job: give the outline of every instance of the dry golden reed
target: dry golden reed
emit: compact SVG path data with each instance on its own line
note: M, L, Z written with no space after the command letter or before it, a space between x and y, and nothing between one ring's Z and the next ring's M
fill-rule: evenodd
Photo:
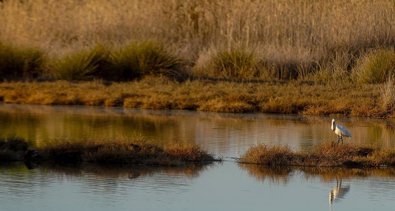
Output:
M325 142L308 151L302 152L292 152L289 148L282 146L272 146L260 145L252 147L240 158L240 163L252 163L270 167L289 166L321 167L368 167L395 166L395 153L394 149L377 149L369 147L360 146L349 144L339 144L332 142Z
M25 140L18 138L8 138L10 139L0 140L0 162L10 162L14 161L58 163L63 164L79 164L83 162L102 164L137 164L150 165L173 166L185 165L189 163L211 163L214 161L220 161L196 145L169 145L162 147L148 143L147 141L138 139L133 142L127 141L105 142L94 142L90 141L70 142L50 143L44 146L33 149Z
M102 81L78 82L59 81L55 82L24 82L0 83L0 98L4 103L23 104L64 105L122 106L129 108L158 109L176 109L239 113L254 112L291 114L323 115L338 114L348 116L368 116L375 117L394 116L394 110L385 110L393 107L382 104L391 105L390 100L386 103L381 95L381 85L358 85L346 83L336 84L309 84L299 82L277 83L253 83L213 82L196 80L179 83L163 77L149 77L138 81L123 83L114 83L108 84Z
M101 43L115 45L122 45L130 42L151 39L165 43L185 57L193 61L207 53L208 49L225 50L241 47L255 51L278 69L291 68L299 74L304 75L315 68L314 63L334 69L347 69L360 53L370 48L393 47L395 42L395 32L392 28L395 24L395 5L393 0L361 0L357 1L333 0L301 1L273 0L252 1L246 0L220 0L216 1L204 0L120 0L116 1L98 0L2 0L0 4L0 41L12 44L38 46L53 54L62 54Z

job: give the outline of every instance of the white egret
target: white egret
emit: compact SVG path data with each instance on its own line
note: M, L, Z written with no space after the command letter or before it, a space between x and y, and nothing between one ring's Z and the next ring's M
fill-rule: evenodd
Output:
M343 144L343 137L351 137L351 133L343 126L338 124L336 124L335 119L332 119L331 130L335 132L334 133L338 136L338 144L341 141Z

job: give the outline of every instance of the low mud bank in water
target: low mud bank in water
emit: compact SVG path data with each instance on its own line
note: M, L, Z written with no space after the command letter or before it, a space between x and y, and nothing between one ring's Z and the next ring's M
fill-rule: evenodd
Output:
M10 138L12 139L0 140L0 162L6 162L23 161L27 163L45 163L68 164L92 163L101 164L118 164L122 165L133 164L152 166L181 166L191 164L201 164L210 163L220 160L215 158L195 145L173 145L164 147L160 147L152 144L142 143L123 143L119 142L109 143L95 143L91 142L85 143L61 143L40 148L34 148L30 147L27 141L19 138Z
M280 166L300 166L323 167L358 167L362 168L369 167L395 167L395 149L379 149L370 147L360 146L349 144L337 144L330 142L325 142L306 152L295 152L284 146L274 146L258 145L250 148L239 160L240 163L250 163L273 167Z

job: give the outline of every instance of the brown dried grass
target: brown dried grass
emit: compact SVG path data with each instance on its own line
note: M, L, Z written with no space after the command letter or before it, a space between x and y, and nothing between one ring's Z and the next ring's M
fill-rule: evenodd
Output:
M332 167L336 166L347 167L370 167L391 166L395 166L395 153L393 149L389 150L376 149L368 147L352 145L353 144L339 144L331 142L326 142L319 145L310 151L297 153L290 150L289 148L281 146L274 146L270 147L265 145L259 145L251 148L241 157L240 161L243 163L252 163L271 167L280 166L302 166L325 167Z

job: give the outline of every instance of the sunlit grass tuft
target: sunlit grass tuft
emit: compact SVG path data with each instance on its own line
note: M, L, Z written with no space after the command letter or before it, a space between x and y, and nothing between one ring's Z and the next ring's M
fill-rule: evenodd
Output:
M287 166L292 164L291 160L295 157L293 152L287 147L283 146L272 146L272 147L264 145L257 145L259 146L252 147L243 155L242 160L243 162L250 163L254 163L267 166Z
M260 70L261 72L263 68L262 63L258 57L255 52L241 48L236 48L229 50L225 50L213 52L203 52L209 55L201 55L201 57L209 57L211 58L204 59L195 67L197 75L200 75L208 77L215 77L229 79L255 79L261 75Z
M382 83L386 81L388 77L391 77L395 75L395 51L393 50L380 49L372 52L364 56L359 60L357 65L354 70L353 74L357 82L362 83Z
M395 75L391 75L393 76L388 77L387 81L383 84L382 85L381 90L380 88L381 98L382 104L381 109L386 112L390 112L394 110L395 108L395 78L394 80Z
M183 67L181 59L179 58L168 50L161 44L153 41L147 41L145 42L134 42L113 51L111 55L112 68L115 72L114 77L118 80L130 80L139 78L146 75L162 75L174 79L182 81L188 77Z
M49 61L47 67L47 74L52 78L58 80L68 80L72 81L77 80L90 80L102 76L102 77L106 75L105 71L109 68L109 64L108 57L109 53L105 48L101 46L96 47L91 49L74 52L64 55L59 58L55 58Z
M228 82L217 82L194 80L179 83L165 77L145 77L140 80L129 82L121 82L107 83L100 80L76 83L65 81L30 83L0 83L0 95L4 103L25 104L45 104L113 106L121 106L129 108L162 109L181 109L220 112L244 113L249 112L282 113L292 114L323 115L339 114L347 116L359 116L382 117L394 115L392 110L382 111L381 86L373 84L355 85L346 83L332 84L314 84L298 82L276 83L250 83Z
M191 162L208 161L213 160L213 156L209 154L202 150L199 146L195 145L184 145L176 144L174 145L166 146L165 149L167 153L170 158L185 161Z

